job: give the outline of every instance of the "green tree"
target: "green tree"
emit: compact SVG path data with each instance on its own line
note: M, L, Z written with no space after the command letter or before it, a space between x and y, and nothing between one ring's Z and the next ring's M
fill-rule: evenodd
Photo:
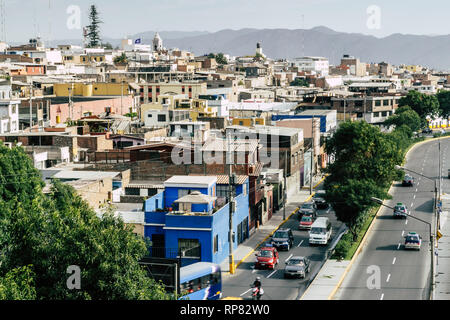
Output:
M440 108L440 115L445 118L449 117L450 115L450 91L448 90L440 90L437 94L436 96L439 102Z
M228 64L228 62L226 58L223 53L218 53L215 57L217 63L223 65Z
M298 86L307 87L309 86L309 82L306 79L300 78L297 77L294 81L290 82L290 86Z
M116 56L113 61L114 61L115 64L124 64L128 63L128 58L125 53L123 53L119 56Z
M173 297L166 293L163 286L151 279L137 262L147 253L147 246L143 238L134 234L131 227L124 224L122 220L113 216L109 209L100 219L96 213L75 191L71 186L55 181L46 195L42 191L42 185L33 180L40 176L37 170L32 168L32 162L21 147L10 149L0 145L0 178L3 182L1 187L13 185L18 195L11 195L9 190L3 190L0 206L0 279L7 279L6 285L2 282L1 297L12 297L10 288L17 284L16 297L20 292L25 297L32 297L31 280L33 281L37 299L88 299L103 300L170 299ZM68 277L67 268L72 265L80 266L81 274L81 290L68 290L66 283ZM15 164L19 164L14 175L8 174ZM31 271L15 272L28 265ZM17 180L25 175L29 180ZM29 288L22 279L28 279ZM19 274L25 277L18 278Z
M329 165L327 169L328 176L325 180L326 199L334 208L337 218L348 226L355 241L359 228L365 219L367 210L373 205L370 197L389 198L388 194L384 191L392 180L396 179L402 174L394 167L402 163L403 150L398 150L396 143L377 128L363 121L352 122L348 121L343 123L332 137L327 140L326 147L327 154L334 156L334 162Z
M402 106L397 109L395 114L386 119L384 123L387 126L392 126L399 127L403 125L408 126L413 132L417 132L422 128L423 124L422 120L418 114L408 106Z
M91 5L90 9L89 18L90 23L87 27L88 32L87 35L88 39L89 37L89 42L88 46L92 48L92 47L96 47L101 43L100 32L100 24L103 23L99 18L99 13L96 6L95 5Z
M36 291L34 285L33 272L31 266L18 267L20 268L13 269L6 274L3 278L0 278L0 300L36 300Z
M399 100L399 106L410 106L412 110L414 110L421 118L424 124L427 116L434 117L438 116L440 112L438 99L434 95L430 95L424 94L414 90L408 92L407 96L403 97Z

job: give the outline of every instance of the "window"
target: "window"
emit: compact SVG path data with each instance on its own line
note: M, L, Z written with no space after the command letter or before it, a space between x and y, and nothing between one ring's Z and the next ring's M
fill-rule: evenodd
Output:
M387 112L385 111L384 111L380 114L382 114L382 117L386 117L387 116Z
M375 100L375 106L381 106L381 100Z
M178 239L178 247L181 257L197 258L197 259L201 258L201 250L200 243L198 239Z
M239 121L239 125L243 126L241 125L243 125L243 121Z
M218 252L218 235L215 235L214 240L213 247L214 253Z
M373 115L375 117L379 117L380 116L380 112L374 112Z
M149 113L147 116L148 118L152 118L152 114Z
M228 190L229 186L227 185L217 185L216 192L216 197L221 198L227 198L228 196Z
M389 100L383 100L383 106L388 106L389 104Z
M358 100L356 101L355 102L355 107L362 107L363 105L363 101L359 100Z

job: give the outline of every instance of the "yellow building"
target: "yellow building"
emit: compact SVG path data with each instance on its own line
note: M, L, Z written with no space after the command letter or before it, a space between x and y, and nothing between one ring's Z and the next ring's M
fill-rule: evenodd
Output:
M140 88L139 92L140 94L140 100L141 104L146 103L157 102L158 96L163 95L186 95L190 99L197 98L201 95L206 94L207 90L207 84L204 82L170 82L166 83L153 83L137 84Z
M54 84L54 93L57 97L78 96L90 97L91 96L112 96L129 95L129 89L127 83L82 83L78 82L76 83L66 83Z
M242 126L251 127L255 125L265 125L265 119L263 118L233 118L232 123L232 125L238 125Z

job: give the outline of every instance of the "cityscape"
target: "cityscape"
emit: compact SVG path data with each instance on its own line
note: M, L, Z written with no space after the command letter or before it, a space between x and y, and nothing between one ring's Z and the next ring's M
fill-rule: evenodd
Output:
M114 1L83 1L63 4L45 0L21 9L17 1L0 0L0 300L175 300L180 318L242 315L244 305L250 315L275 316L270 301L305 303L312 300L450 300L450 225L446 223L450 208L450 92L450 67L446 47L450 40L444 29L424 29L425 35L395 33L392 22L383 30L384 3L361 5L364 29L351 34L347 22L339 32L322 20L312 26L308 13L298 11L296 24L277 25L249 17L248 28L226 29L218 16L216 29L210 28L210 19L185 22L187 27L166 28L156 16L146 29L125 14L121 18L122 35L118 36L110 5L117 10L128 6ZM19 8L34 17L17 29ZM176 20L186 2L174 1L171 13ZM218 299L206 308L194 302ZM232 7L237 4L218 1L218 6ZM148 3L152 15L158 5ZM315 5L303 4L313 11ZM50 14L47 21L41 13Z

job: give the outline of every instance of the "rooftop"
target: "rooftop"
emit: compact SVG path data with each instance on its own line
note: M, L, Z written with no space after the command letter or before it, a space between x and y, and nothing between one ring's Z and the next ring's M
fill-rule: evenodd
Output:
M217 177L215 176L172 176L172 177L165 181L164 184L165 187L178 186L185 184L200 187L209 186L217 181Z

